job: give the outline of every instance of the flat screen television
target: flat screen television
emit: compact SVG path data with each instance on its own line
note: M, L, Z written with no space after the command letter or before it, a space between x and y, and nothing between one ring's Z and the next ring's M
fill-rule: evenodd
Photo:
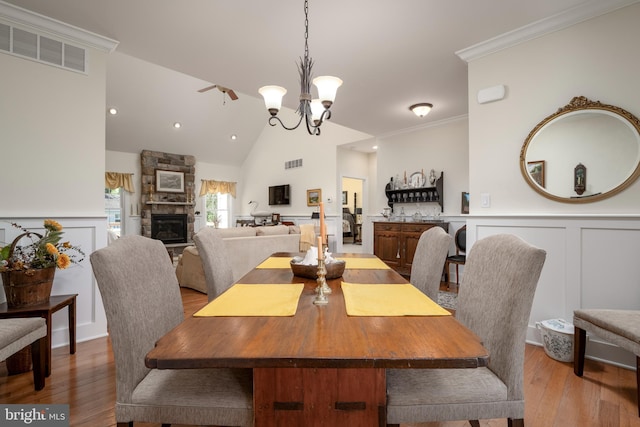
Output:
M290 205L290 187L287 183L287 185L269 186L269 205Z

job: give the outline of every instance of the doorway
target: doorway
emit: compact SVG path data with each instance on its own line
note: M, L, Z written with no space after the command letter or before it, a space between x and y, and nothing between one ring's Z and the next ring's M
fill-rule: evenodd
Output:
M342 192L341 196L342 208L342 239L343 247L348 244L348 248L342 249L346 252L357 252L362 246L362 226L364 199L364 179L358 178L342 177Z

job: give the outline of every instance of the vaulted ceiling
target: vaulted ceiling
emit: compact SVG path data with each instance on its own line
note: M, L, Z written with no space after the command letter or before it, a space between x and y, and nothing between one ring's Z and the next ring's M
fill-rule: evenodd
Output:
M303 0L252 1L192 0L7 0L13 4L118 41L117 49L108 58L107 105L119 108L118 116L107 117L107 149L137 153L143 148L194 155L200 160L212 163L240 165L267 122L268 115L257 89L263 85L276 84L288 89L283 105L295 110L298 102L299 88L296 62L304 52L304 21ZM309 6L309 51L315 62L314 75L336 75L344 80L333 108L332 122L374 136L381 136L468 114L467 65L455 52L559 13L580 13L581 9L609 3L611 8L619 7L626 0L458 0L454 1L414 0L385 1L377 0L311 0ZM417 102L430 102L435 106L429 115L421 119L411 113L407 107ZM201 94L197 90L212 84L219 84L233 89L240 99L234 101L215 89ZM171 126L176 120L184 125L179 131Z

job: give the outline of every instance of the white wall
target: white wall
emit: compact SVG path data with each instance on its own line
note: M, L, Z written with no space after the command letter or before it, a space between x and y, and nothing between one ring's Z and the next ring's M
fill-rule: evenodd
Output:
M79 266L57 271L52 290L53 295L77 293L77 341L83 341L106 335L107 329L102 302L92 275L88 255L95 250L106 245L106 218L104 212L105 112L105 71L106 53L88 48L89 72L85 75L0 53L0 68L2 75L0 82L0 127L1 131L0 160L0 242L10 243L18 231L5 221L14 221L30 229L42 229L44 218L56 219L64 228L66 238L83 249L87 256ZM54 347L68 343L68 329L65 309L53 315L52 343Z
M438 177L444 171L444 215L459 215L461 210L461 192L468 191L469 171L468 145L469 133L467 118L462 117L408 133L404 133L378 140L377 167L377 182L373 200L373 212L380 213L387 204L384 189L390 178L398 176L402 179L406 171L407 177L414 172L423 170L426 176L432 168L436 171ZM421 203L422 212L432 211L438 203ZM405 206L405 212L410 216L415 210L415 206Z
M529 341L540 343L540 337L535 330L535 321L562 317L571 322L574 309L584 307L640 309L640 295L638 291L638 263L634 261L640 227L640 182L636 183L616 196L599 202L583 204L566 204L544 198L528 186L520 173L519 162L520 149L529 132L543 119L579 95L623 108L640 116L637 100L640 95L636 72L640 65L640 57L635 54L640 33L640 3L472 61L469 66L469 181L471 200L468 221L468 239L470 248L476 239L503 232L519 235L529 242L546 250L547 256L534 301L529 327ZM587 355L633 367L633 357L593 336L587 347ZM476 103L477 90L498 84L507 85L507 95L504 100L482 105ZM490 193L491 207L480 207L480 193Z
M3 183L0 187L0 216L30 216L37 215L60 216L88 216L104 214L104 195L94 190L104 184L105 134L105 54L97 51L88 51L90 72L86 75L0 53L0 68L3 76L0 80L0 125L1 133L0 179Z
M571 204L559 203L542 197L527 185L519 170L520 150L529 132L543 119L568 103L573 97L582 95L590 99L618 106L640 116L637 100L640 96L636 72L640 65L640 57L635 54L640 33L640 4L635 4L603 16L473 61L469 65L469 154L470 212L477 215L511 213L636 213L640 207L640 181L615 197L599 202L584 204ZM508 87L505 100L479 106L476 100L477 90L502 83ZM491 208L480 208L480 193L488 193L491 197Z
M351 142L369 138L371 136L326 121L322 126L322 134L318 136L309 136L304 125L294 131L287 131L279 126L273 127L266 125L264 130L254 145L242 168L240 210L237 214L248 215L252 209L248 204L251 199L259 202L258 210L278 212L283 216L310 216L315 207L308 207L306 201L306 190L311 189L321 189L327 215L336 215L341 212L341 196L338 192L341 185L338 180L336 158L337 146ZM289 184L291 188L291 206L268 207L268 186ZM291 111L285 110L279 114L284 122L289 125L296 122L296 116ZM285 170L285 161L303 159L303 167Z

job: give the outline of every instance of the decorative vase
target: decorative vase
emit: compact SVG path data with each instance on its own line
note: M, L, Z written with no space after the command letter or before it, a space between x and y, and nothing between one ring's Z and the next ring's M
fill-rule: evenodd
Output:
M2 280L8 306L13 308L29 306L45 303L49 301L56 268L56 266L42 269L18 270L2 272Z

